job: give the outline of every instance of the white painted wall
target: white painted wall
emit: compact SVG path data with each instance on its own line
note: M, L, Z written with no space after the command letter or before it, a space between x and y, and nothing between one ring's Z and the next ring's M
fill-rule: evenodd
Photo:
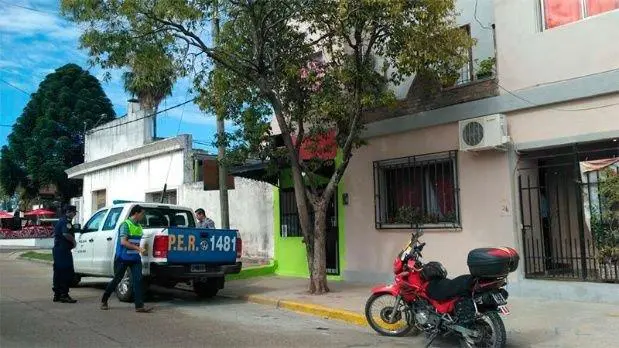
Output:
M494 0L497 36L498 66L501 85L510 90L516 90L533 86L602 72L619 68L619 46L616 41L619 36L619 10L598 15L573 23L542 31L540 4L538 0Z
M274 254L273 233L273 193L272 186L266 183L238 177L235 180L235 189L227 191L229 195L230 223L232 229L238 229L243 239L243 256L253 258L273 258ZM203 208L208 216L215 222L216 227L221 227L221 212L219 202L219 191L204 191L202 181L190 184L185 184L178 189L178 201L180 205L191 207L192 209Z
M0 246L9 248L13 247L17 247L21 248L26 247L30 247L44 249L51 249L54 244L54 238L28 238L26 239L0 239Z
M153 141L153 117L144 117L151 112L141 110L138 103L129 103L127 116L117 119L91 130L86 136L85 149L85 162L89 162L142 146Z
M120 199L144 201L146 192L162 191L167 178L167 189L176 189L184 183L184 151L176 151L170 153L157 156L98 171L84 176L83 187L83 215L86 219L92 215L92 191L106 189L106 205L111 205L112 201Z

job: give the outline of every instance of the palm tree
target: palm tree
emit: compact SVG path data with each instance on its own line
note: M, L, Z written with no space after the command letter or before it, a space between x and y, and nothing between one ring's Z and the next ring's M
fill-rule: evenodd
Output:
M141 108L145 111L145 115L153 115L153 136L156 137L156 115L159 105L164 98L171 95L173 86L176 79L175 71L170 58L166 56L163 50L156 46L147 46L131 60L130 71L125 72L122 76L125 90L138 98ZM157 56L161 59L152 59Z

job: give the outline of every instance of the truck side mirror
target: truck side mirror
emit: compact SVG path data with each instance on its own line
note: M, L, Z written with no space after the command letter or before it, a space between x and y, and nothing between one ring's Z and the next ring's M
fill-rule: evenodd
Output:
M73 227L74 231L81 232L82 228L80 224L73 224Z

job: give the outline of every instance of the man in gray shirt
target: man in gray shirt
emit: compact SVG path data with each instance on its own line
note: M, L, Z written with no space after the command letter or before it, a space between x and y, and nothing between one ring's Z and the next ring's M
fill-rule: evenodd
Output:
M209 218L205 216L205 210L201 208L200 208L195 211L196 216L198 220L196 226L198 228L216 229L215 225L214 221Z

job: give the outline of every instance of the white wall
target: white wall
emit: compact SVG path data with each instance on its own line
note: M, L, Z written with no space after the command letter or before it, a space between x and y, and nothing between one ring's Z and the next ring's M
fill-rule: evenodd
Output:
M146 192L162 191L167 178L167 189L174 189L179 187L183 184L184 176L184 151L178 151L148 158L84 175L83 188L83 215L86 219L92 215L92 191L106 189L106 205L111 205L113 200L144 200Z
M87 134L85 144L85 162L89 162L115 154L143 146L153 140L153 117L144 118L148 113L140 109L139 104L135 103L129 103L127 116L114 120L96 128Z
M24 239L0 239L0 246L10 248L16 247L21 248L28 247L44 249L51 249L54 244L54 238L26 238Z
M236 177L235 182L235 190L228 190L229 198L229 212L231 228L240 230L243 241L243 256L253 258L273 258L274 253L273 234L273 193L272 186L266 183ZM215 222L216 227L221 228L221 213L219 202L219 191L204 191L202 181L191 184L185 184L178 189L178 204L194 209L201 208L205 209L207 216Z
M498 59L498 67L501 85L507 89L514 90L602 72L619 68L619 46L617 42L619 35L619 11L613 11L592 17L573 23L542 31L539 0L494 0L496 24Z

